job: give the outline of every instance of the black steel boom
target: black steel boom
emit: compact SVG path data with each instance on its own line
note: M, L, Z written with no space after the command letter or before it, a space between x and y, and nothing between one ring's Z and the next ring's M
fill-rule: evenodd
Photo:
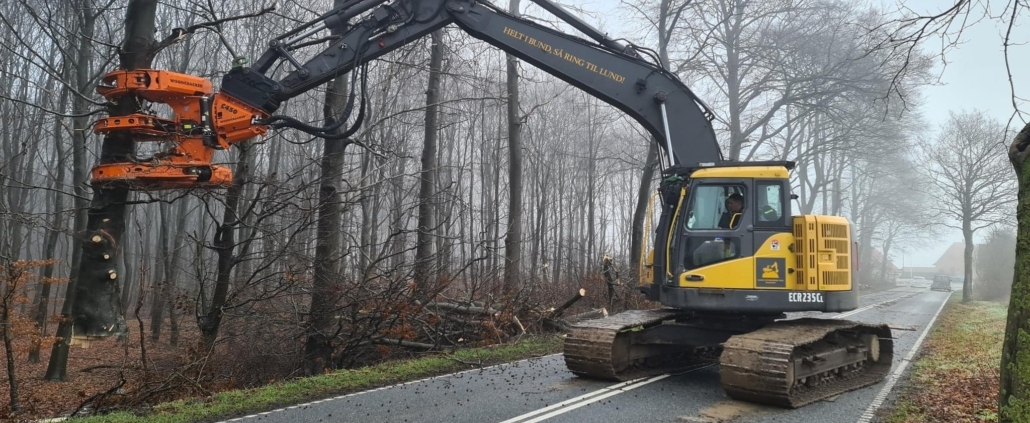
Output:
M542 26L506 13L486 3L474 0L354 0L271 42L269 49L252 68L235 68L223 78L222 92L271 113L284 101L299 95L359 66L452 23L471 35L512 54L618 108L642 124L676 160L674 164L685 165L720 161L722 156L709 120L710 112L680 79L657 64L644 60L631 48L611 39L548 0L532 0L598 42L592 42ZM362 19L349 26L343 36L331 42L330 46L302 64L291 55L291 47L324 28L339 28L350 20L369 11ZM264 74L281 58L295 68L279 82Z

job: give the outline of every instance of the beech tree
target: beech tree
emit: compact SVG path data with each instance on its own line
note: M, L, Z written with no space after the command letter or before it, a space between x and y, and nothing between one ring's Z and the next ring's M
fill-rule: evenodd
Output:
M940 129L935 143L926 147L925 168L937 198L937 212L942 225L962 231L964 242L964 267L963 302L972 302L974 237L978 231L991 227L1011 216L1015 190L1014 181L1010 170L1004 159L1006 153L1003 141L1006 133L1001 123L990 118L980 111L951 113L949 119Z
M505 250L504 281L503 290L505 295L513 295L518 287L520 276L520 267L522 240L522 202L523 186L522 175L523 169L522 154L522 115L520 111L519 79L518 60L514 55L506 54L507 66L507 128L509 161L508 166L509 189L508 212L508 226L505 236L504 244ZM520 0L509 0L509 12L520 17Z

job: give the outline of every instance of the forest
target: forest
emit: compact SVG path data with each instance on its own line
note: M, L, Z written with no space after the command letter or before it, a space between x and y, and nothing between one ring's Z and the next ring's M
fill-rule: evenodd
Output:
M114 106L96 92L102 78L143 47L153 54L144 66L204 77L216 82L240 60L256 61L274 38L334 7L332 1L146 0L0 1L0 295L9 398L0 416L21 410L40 417L82 408L124 407L198 395L434 351L502 343L568 324L553 312L570 298L586 297L567 313L585 318L652 306L636 291L648 202L662 178L661 148L646 130L615 107L450 26L367 64L367 74L351 73L286 102L278 112L318 126L336 123L350 98L363 120L345 139L329 140L284 128L218 153L214 162L233 168L234 181L227 189L145 190L129 192L110 276L121 316L117 337L71 340L71 304L86 244L102 242L90 237L91 201L90 169L101 159L104 139L93 127ZM973 298L973 248L989 235L1014 243L1016 179L1007 160L1013 131L989 114L956 106L944 126L930 129L921 113L922 88L936 83L938 54L884 43L906 27L897 10L857 0L622 0L619 16L603 16L587 3L560 2L615 37L649 49L712 109L712 122L725 159L793 161L794 214L842 215L852 223L858 248L857 284L866 290L894 284L886 256L927 247L942 231L961 230L966 244L966 298ZM495 6L561 32L578 33L530 1L509 0ZM84 390L79 399L71 389L59 410L45 397L51 381L69 381ZM148 10L155 17L150 40L134 40L125 31ZM134 156L147 157L168 148L164 143L140 143ZM296 52L307 59L325 47L322 40ZM282 77L287 64L268 73Z

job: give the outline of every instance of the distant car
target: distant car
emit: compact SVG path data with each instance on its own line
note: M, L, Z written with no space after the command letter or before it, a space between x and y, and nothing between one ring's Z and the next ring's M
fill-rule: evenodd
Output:
M936 291L945 291L949 292L952 291L951 283L951 279L949 276L939 275L934 277L934 279L930 289Z
M930 281L920 276L914 276L911 281L911 286L917 288L927 288L931 286Z

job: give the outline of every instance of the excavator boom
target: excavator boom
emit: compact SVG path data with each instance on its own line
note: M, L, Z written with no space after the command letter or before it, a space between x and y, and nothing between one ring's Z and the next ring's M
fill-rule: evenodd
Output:
M123 182L140 189L165 189L226 186L232 181L228 169L210 164L215 151L266 133L269 125L307 130L317 137L328 133L287 118L272 115L285 102L445 26L454 24L465 32L524 60L614 106L641 123L666 152L669 164L720 161L721 153L711 125L709 109L676 76L663 68L656 58L646 60L639 49L611 39L548 0L534 0L596 41L589 41L530 22L476 0L354 0L270 42L270 47L252 67L234 67L223 78L219 93L212 93L210 80L160 70L118 71L108 74L99 92L110 99L130 92L150 101L169 104L175 115L169 119L145 115L105 119L97 123L96 132L129 131L140 141L170 141L174 148L145 161L109 164L93 169L93 183ZM321 51L302 63L295 55L298 49L311 44L310 38L327 29L342 34ZM267 74L278 62L294 68L278 81Z

